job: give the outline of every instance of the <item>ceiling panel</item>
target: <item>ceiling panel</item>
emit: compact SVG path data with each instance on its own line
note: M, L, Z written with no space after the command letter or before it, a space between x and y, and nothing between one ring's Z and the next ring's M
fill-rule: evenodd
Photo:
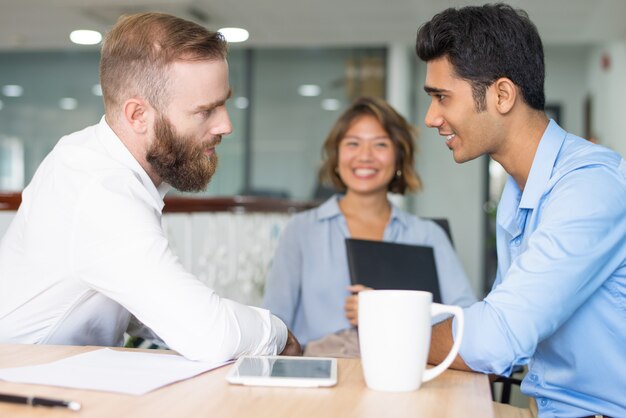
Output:
M95 29L105 33L121 14L142 11L163 11L196 21L214 30L224 26L242 26L250 31L251 37L245 46L323 46L380 45L390 43L412 43L417 27L445 7L482 3L460 0L215 0L130 0L126 1L112 0L0 0L0 50L38 50L98 47L78 47L69 43L68 34L72 29ZM622 19L626 14L626 0L509 0L510 5L525 8L538 27L546 44L584 45L626 38L626 27Z

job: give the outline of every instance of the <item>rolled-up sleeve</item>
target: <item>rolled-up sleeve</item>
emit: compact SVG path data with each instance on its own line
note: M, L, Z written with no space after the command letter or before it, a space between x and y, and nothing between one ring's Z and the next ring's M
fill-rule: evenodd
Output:
M535 209L525 209L526 232L508 242L498 242L499 252L509 250L503 247L523 246L517 257L512 257L508 271L500 271L502 279L484 300L465 309L465 331L459 354L472 369L485 373L508 374L513 366L526 363L535 351L539 343L557 331L574 313L619 267L624 259L624 241L626 234L626 198L623 193L614 193L622 187L619 179L611 183L611 173L600 166L572 172L562 177Z
M75 278L120 304L154 332L171 348L189 359L216 362L224 361L247 354L270 355L282 351L287 338L286 326L267 310L248 306L221 297L186 270L170 249L167 238L161 227L159 215L151 205L141 203L149 200L141 186L121 180L101 184L94 184L90 193L85 195L76 209L73 227L70 231L72 245L69 262Z

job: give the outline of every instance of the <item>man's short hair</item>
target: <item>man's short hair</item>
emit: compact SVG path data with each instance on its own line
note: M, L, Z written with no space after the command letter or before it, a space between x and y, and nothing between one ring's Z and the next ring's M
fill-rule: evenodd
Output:
M169 99L168 94L169 68L172 63L178 61L196 61L226 59L227 45L222 35L208 30L197 24L171 15L159 13L142 13L121 17L106 37L101 50L100 79L106 111L110 111L120 106L129 97L142 97L158 110L162 110Z
M545 103L544 84L545 73L542 41L535 26L523 10L518 10L504 4L483 5L458 8L449 8L434 16L431 20L420 27L417 34L416 51L419 58L427 62L438 58L447 57L457 76L468 81L472 87L474 100L478 111L484 110L486 105L485 97L486 91L498 78L507 77L521 90L522 97L529 106L537 110L544 110Z

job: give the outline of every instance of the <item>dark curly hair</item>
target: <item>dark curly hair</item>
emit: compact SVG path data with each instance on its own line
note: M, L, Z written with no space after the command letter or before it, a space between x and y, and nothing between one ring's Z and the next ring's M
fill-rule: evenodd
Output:
M485 94L487 89L499 78L506 77L519 87L523 98L530 107L537 110L544 110L545 104L544 81L545 76L544 57L542 42L536 27L531 21L525 11L512 8L511 6L499 3L459 8L449 8L438 14L418 29L416 43L416 53L420 59L427 62L444 56L449 60L457 76L470 82L477 111L483 111L486 106Z

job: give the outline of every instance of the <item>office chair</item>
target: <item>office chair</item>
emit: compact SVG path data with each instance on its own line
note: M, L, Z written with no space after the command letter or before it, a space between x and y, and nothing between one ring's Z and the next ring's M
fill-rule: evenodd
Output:
M454 243L452 238L451 231L448 219L446 218L424 218L424 219L433 221L434 222L443 229L453 247L454 247Z
M525 372L523 366L515 366L512 372L511 377L499 376L491 383L492 398L495 402L494 383L502 383L502 390L500 396L499 403L510 404L511 390L513 385L521 386L522 379L514 377L513 376L519 373Z

